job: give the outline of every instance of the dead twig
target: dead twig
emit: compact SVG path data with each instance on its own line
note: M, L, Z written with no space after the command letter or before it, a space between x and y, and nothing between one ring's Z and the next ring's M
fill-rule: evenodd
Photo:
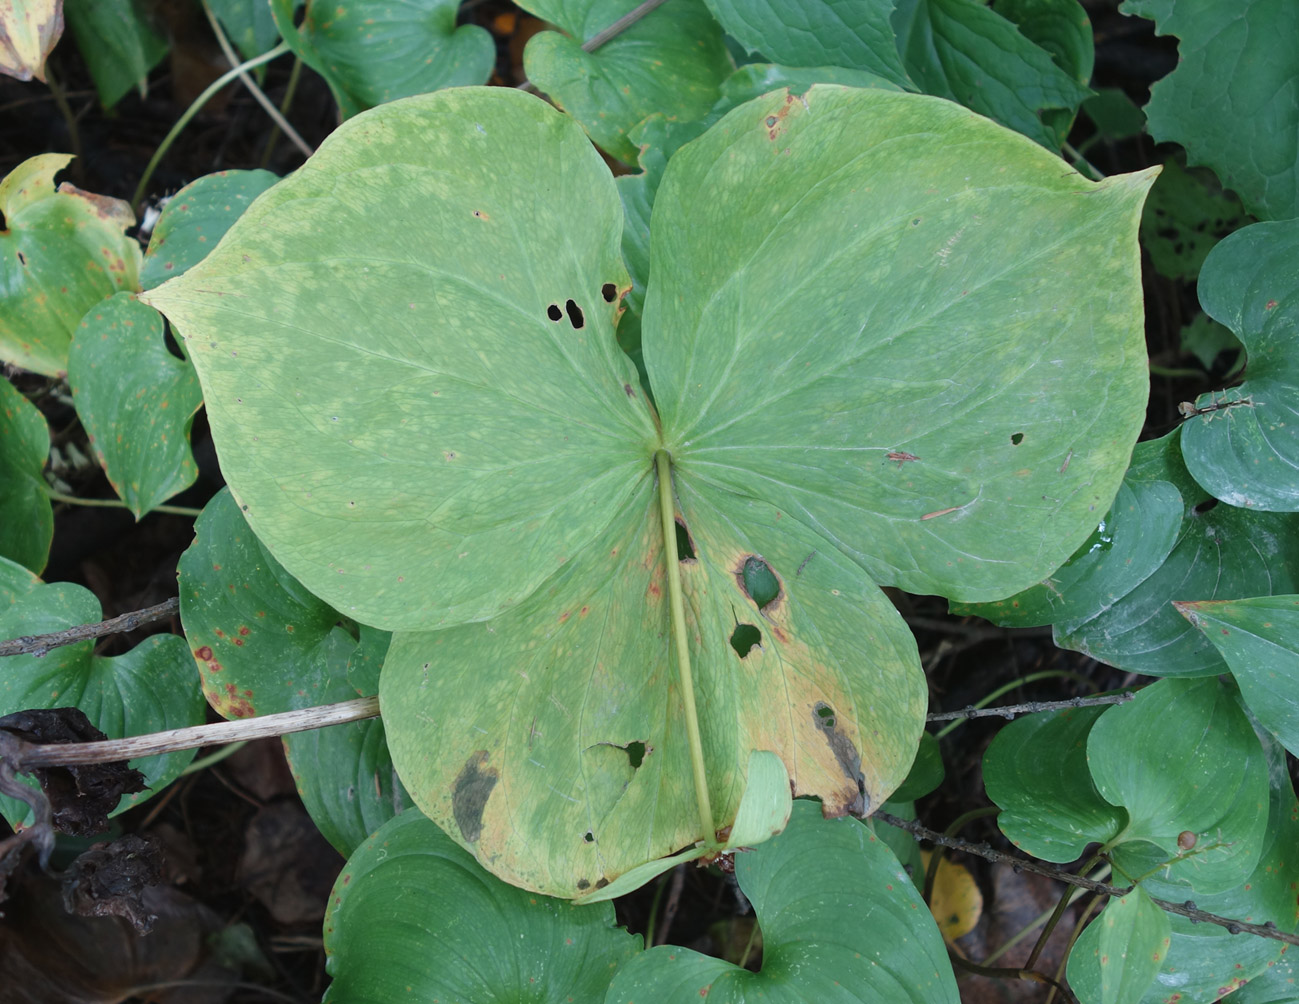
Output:
M1112 705L1126 703L1134 699L1136 693L1124 693L1089 697L1077 697L1060 701L1040 702L1030 702L1014 705L984 708L978 708L972 705L958 711L933 713L927 715L927 721L943 721L984 717L1001 717L1010 719L1020 714L1045 712L1100 705Z
M127 613L104 621L80 625L41 635L26 636L0 641L0 657L29 654L38 657L46 655L51 649L112 634L127 632L148 624L167 619L178 611L179 599L173 598L162 603L140 610Z

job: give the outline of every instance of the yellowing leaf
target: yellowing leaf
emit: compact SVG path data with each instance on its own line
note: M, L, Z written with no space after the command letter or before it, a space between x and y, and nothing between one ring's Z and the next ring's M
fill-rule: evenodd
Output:
M930 909L945 940L952 942L972 931L978 922L983 910L983 897L971 872L967 868L944 857L939 863L932 889ZM932 851L921 851L921 858L925 868L929 867Z
M44 67L46 58L61 37L63 29L63 18L61 0L0 0L0 72L24 81L34 78L45 82Z

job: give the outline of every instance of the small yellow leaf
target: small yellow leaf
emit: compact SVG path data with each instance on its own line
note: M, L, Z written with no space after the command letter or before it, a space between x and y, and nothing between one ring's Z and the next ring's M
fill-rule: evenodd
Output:
M945 940L952 942L973 930L981 915L983 904L982 895L971 873L966 867L943 858L939 863L933 887L930 909ZM932 853L929 851L922 851L921 858L927 870Z
M0 0L0 72L24 81L34 78L44 82L44 61L61 36L63 29L62 0Z

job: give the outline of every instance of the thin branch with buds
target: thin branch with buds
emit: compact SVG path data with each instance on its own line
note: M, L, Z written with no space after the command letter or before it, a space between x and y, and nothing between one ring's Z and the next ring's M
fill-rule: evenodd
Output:
M927 715L927 721L942 721L983 717L1002 717L1008 719L1020 714L1045 712L1100 705L1112 705L1126 703L1134 699L1136 695L1130 692L1092 697L1078 697L1060 701L1042 702L1028 702L1016 705L982 708L970 706L958 711L933 713Z
M41 657L54 648L113 634L127 632L152 623L167 619L178 611L179 599L173 598L159 604L103 621L80 625L45 634L19 637L0 642L0 657L5 657L26 654Z

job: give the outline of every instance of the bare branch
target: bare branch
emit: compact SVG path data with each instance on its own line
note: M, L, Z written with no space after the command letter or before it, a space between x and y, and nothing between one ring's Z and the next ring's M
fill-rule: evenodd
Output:
M160 604L103 621L75 626L47 634L20 637L0 642L0 657L28 654L38 657L46 655L50 649L112 634L131 631L145 625L169 618L178 611L178 599L172 598Z
M963 851L996 863L1008 864L1016 869L1042 875L1110 897L1127 895L1133 887L1118 887L1086 878L1044 863L995 850L985 843L976 844L932 830L913 820L905 820L885 812L875 812L872 817L909 833L918 840L925 840L952 849ZM1183 916L1194 922L1207 922L1226 928L1230 934L1247 933L1299 946L1299 935L1283 932L1272 921L1262 925L1224 917L1200 910L1190 900L1177 904L1151 897L1152 901L1165 911Z
M1126 703L1134 699L1135 692L1084 698L1077 697L1060 701L1046 702L1028 702L1016 705L985 708L970 706L958 711L927 714L927 721L941 721L982 717L1002 717L1009 719L1019 714L1072 709L1081 707L1101 705L1112 705Z

